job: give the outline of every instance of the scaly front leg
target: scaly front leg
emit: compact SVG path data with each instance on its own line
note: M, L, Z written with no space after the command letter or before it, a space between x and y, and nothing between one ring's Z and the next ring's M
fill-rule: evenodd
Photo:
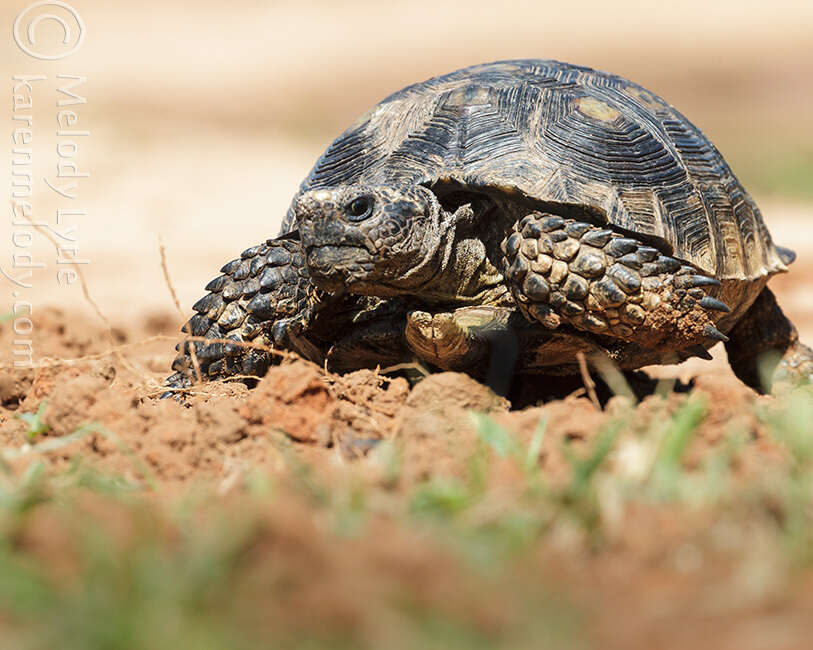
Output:
M577 329L638 344L643 347L684 358L694 355L709 359L707 348L728 338L715 326L720 315L731 310L715 296L720 284L718 280L687 264L666 255L643 242L586 222L537 212L523 218L503 243L503 268L506 281L522 313L530 320L551 329L567 324Z
M184 326L183 331L191 336L215 340L224 339L235 343L221 342L186 341L175 347L180 352L171 366L176 372L164 382L169 388L186 388L197 380L208 380L238 375L263 376L274 359L266 351L243 346L238 343L251 343L295 351L317 362L322 362L322 351L308 336L307 327L322 304L323 294L317 291L310 280L298 238L288 235L251 248L243 252L240 258L232 261L222 267L222 275L211 281L205 288L210 292L192 307L197 312Z

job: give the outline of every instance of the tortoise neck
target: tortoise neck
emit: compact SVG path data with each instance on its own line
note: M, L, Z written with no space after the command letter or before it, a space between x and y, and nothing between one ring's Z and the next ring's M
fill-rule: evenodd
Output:
M422 302L434 305L438 304L459 306L474 305L500 305L505 303L508 293L501 273L492 262L486 244L480 237L468 232L469 228L456 228L452 225L446 233L447 238L438 249L438 255L442 255L437 271L420 289L418 294Z

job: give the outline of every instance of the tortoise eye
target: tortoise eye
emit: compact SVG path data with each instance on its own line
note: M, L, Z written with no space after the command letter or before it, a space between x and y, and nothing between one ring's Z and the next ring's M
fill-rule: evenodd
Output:
M372 215L373 207L373 202L371 198L366 196L364 197L358 197L350 202L347 207L347 212L353 221L361 221L368 218Z

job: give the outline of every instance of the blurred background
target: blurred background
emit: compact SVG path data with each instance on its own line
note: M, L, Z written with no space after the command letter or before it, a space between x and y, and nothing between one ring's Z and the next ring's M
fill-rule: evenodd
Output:
M8 89L14 74L45 74L47 79L33 84L34 216L55 223L57 208L87 210L73 219L78 228L78 257L90 260L85 269L90 291L108 317L118 325L156 312L175 313L160 267L159 238L166 247L168 269L185 313L221 265L249 246L275 235L293 193L319 154L353 120L386 95L410 83L474 63L520 57L554 58L611 71L648 87L676 106L711 137L760 206L778 242L796 248L801 258L790 275L777 281L787 309L813 339L813 305L807 286L813 264L813 38L813 4L808 0L702 0L666 3L584 0L580 2L400 1L233 2L158 0L123 3L81 0L70 2L85 24L84 40L76 53L57 61L37 60L21 52L10 35L14 19L28 4L23 0L3 0L0 17L6 30L1 64ZM73 89L88 101L75 107L78 127L90 130L90 136L78 138L77 164L89 177L79 179L75 200L58 197L41 179L53 177L56 163L57 72L87 77ZM33 244L35 258L45 264L24 293L36 309L55 304L89 312L78 285L60 288L56 279L56 259L51 244L38 234ZM40 47L63 37L56 21L41 20L35 33ZM9 270L13 229L4 218L0 266ZM3 116L8 135L15 126L9 99Z

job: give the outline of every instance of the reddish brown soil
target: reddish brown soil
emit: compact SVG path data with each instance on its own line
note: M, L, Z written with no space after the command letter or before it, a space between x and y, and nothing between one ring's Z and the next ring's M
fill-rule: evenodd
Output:
M599 411L580 389L568 398L513 412L508 402L467 376L455 373L433 374L411 388L404 378L384 376L370 369L337 376L303 360L287 360L272 369L252 391L238 383L213 383L198 386L186 396L186 402L156 399L170 359L172 337L153 334L169 326L170 318L149 317L138 331L113 333L114 352L104 327L70 319L58 310L47 310L36 320L37 350L42 357L31 369L0 368L0 442L7 449L26 445L27 424L14 415L34 412L45 401L44 421L50 429L37 440L61 437L93 422L111 432L95 432L46 456L57 467L79 454L111 472L134 473L133 457L118 448L124 446L143 459L156 479L171 484L201 479L222 479L238 466L273 466L282 440L310 459L361 457L381 439L397 439L405 451L404 475L412 480L444 474L457 474L470 452L474 434L467 410L490 412L526 446L541 419L547 419L547 434L538 460L551 480L564 475L568 465L562 454L562 440L575 449L587 445L626 398L614 397ZM690 451L690 460L734 431L748 432L757 442L752 446L754 458L744 454L741 469L747 471L749 462L763 463L775 453L760 446L761 433L751 407L762 398L719 369L695 379L695 387L714 405ZM655 418L664 418L664 404L655 396L645 398L636 411L634 426L646 431ZM0 345L10 345L10 326L2 326ZM674 393L666 406L667 412L681 398Z
M365 370L337 377L299 359L273 367L252 391L239 384L210 384L194 388L186 404L155 398L171 358L173 318L153 314L132 331L119 331L109 335L103 326L48 309L36 319L36 368L0 370L0 447L25 452L27 424L14 416L32 412L46 399L44 420L50 428L37 442L62 437L91 422L101 426L85 437L42 456L54 468L66 467L77 455L104 471L152 485L156 500L166 499L188 484L210 484L226 498L240 499L237 487L250 470L282 473L292 452L314 466L323 484L385 480L380 465L363 459L378 439L395 440L404 451L398 490L406 490L423 479L464 475L476 440L468 410L488 412L526 447L543 417L548 429L537 460L552 485L562 485L570 475L566 449L583 454L607 420L628 408L624 397L614 397L600 410L580 391L565 399L512 412L507 402L466 376L448 372L431 376L411 388L406 381ZM736 542L735 562L720 538L746 536L749 522L714 522L707 510L633 505L623 514L623 525L606 524L610 543L596 556L584 536L564 530L540 548L532 569L587 608L592 622L588 632L606 647L683 647L792 648L807 624L802 603L811 604L809 583L789 576L787 567L772 568L770 584L743 589L742 556L760 552ZM360 620L382 584L364 577L374 571L405 581L426 595L426 607L453 606L480 612L485 626L510 614L508 602L496 608L482 585L460 592L461 578L453 563L427 541L383 520L368 539L322 544L311 518L294 495L275 500L261 544L283 554L290 570L303 569L293 598L303 606L285 609ZM786 463L786 451L766 437L752 407L773 399L755 395L720 365L711 364L709 373L696 376L695 387L711 407L688 451L688 466L698 465L735 432L749 441L738 456L735 471L743 479ZM683 398L674 393L665 401L653 396L643 399L628 426L643 431L663 420ZM71 545L63 529L54 530L46 511L23 536L44 553ZM514 462L492 463L492 485L505 488L505 509L520 472ZM752 620L759 635L780 626L789 644L766 645L730 623ZM58 552L51 560L58 571L71 572L71 561ZM10 464L20 472L32 459L23 452ZM10 326L0 325L0 345L10 344ZM114 529L127 530L128 524L112 513ZM254 507L241 501L238 510Z

